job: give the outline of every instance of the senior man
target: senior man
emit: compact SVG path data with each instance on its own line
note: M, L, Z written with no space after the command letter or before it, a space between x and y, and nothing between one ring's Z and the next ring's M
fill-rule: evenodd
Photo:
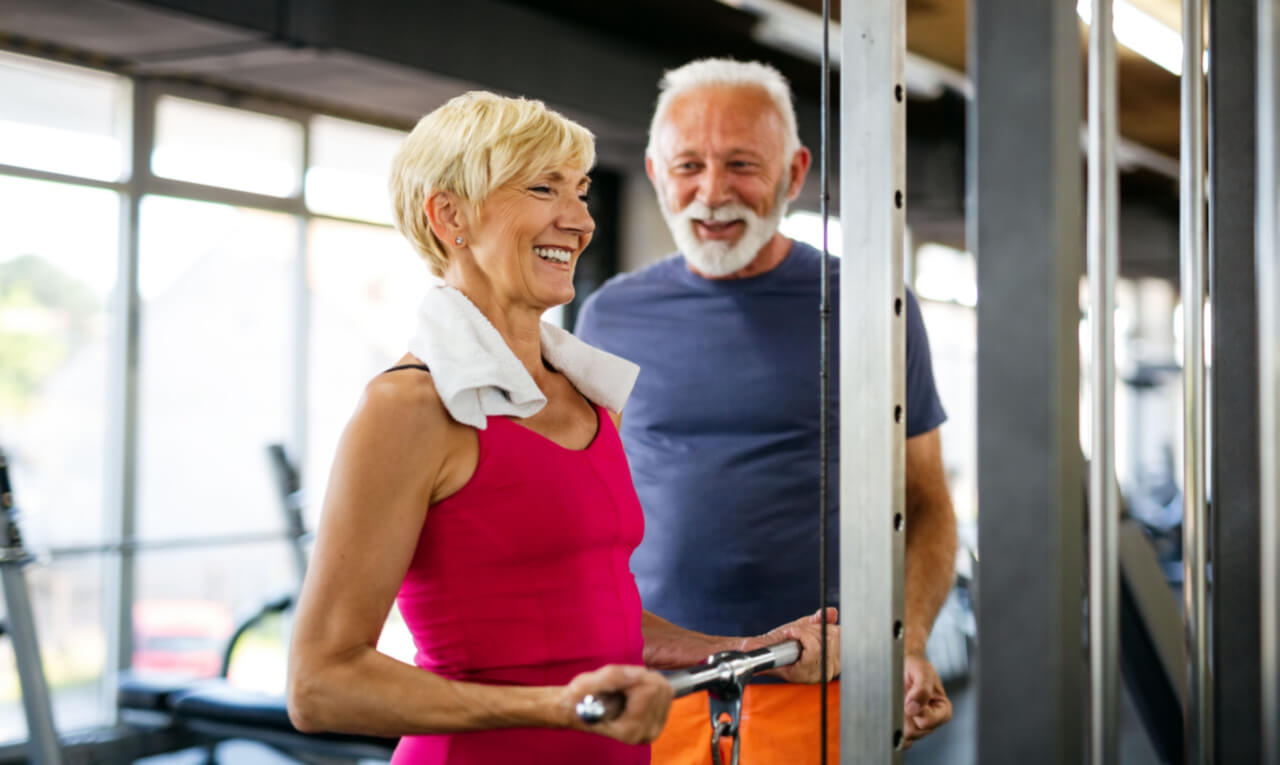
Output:
M622 436L646 518L645 538L631 562L646 609L671 621L712 635L757 634L812 610L817 599L819 431L818 329L816 319L821 253L778 232L788 203L800 193L812 156L799 142L790 87L778 71L764 64L705 58L665 74L646 150L646 169L680 252L642 270L613 278L586 302L576 330L585 341L638 362L643 370L622 420ZM949 720L952 708L934 668L925 657L926 638L953 581L955 522L942 465L938 427L945 418L934 384L927 338L916 299L907 293L907 334L905 626L905 746ZM742 713L742 749L752 763L816 762L819 688L763 679L747 688ZM653 751L655 763L710 763L710 728L705 694L678 700ZM832 475L838 475L838 400L832 400ZM838 566L832 562L830 603L838 603ZM844 611L843 627L857 629L857 614ZM829 697L834 715L840 692L834 683ZM838 532L833 491L830 535ZM832 275L838 285L839 260L831 260ZM829 726L833 753L839 725Z

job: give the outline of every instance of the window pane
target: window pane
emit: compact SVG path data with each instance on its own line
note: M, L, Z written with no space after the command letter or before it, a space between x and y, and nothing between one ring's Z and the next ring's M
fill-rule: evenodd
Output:
M157 103L156 126L156 144L151 157L152 170L157 176L281 197L291 196L297 192L301 169L302 126L292 120L243 110L172 97L162 97Z
M253 613L268 600L297 590L299 584L288 544L281 542L146 552L137 557L137 586L133 611L133 644L132 669L141 674L196 677L217 676L224 650L236 624ZM229 676L235 685L282 694L287 656L284 618L270 618L244 636L232 658Z
M391 161L406 133L322 116L311 120L311 163L306 175L306 198L309 209L319 213L390 224L392 220L387 184Z
M138 532L152 539L283 529L283 518L265 450L267 444L283 441L290 432L289 395L293 321L292 270L296 251L297 225L291 216L214 204L149 196L142 201L139 276L142 305L138 498Z
M10 459L14 495L27 545L34 548L103 541L103 488L109 300L114 286L118 246L119 197L114 192L0 176L0 333L0 443ZM114 712L103 703L101 683L105 657L104 629L101 611L103 573L97 561L37 566L26 569L57 722L64 731L106 723ZM10 641L0 639L0 741L26 737L26 727Z
M940 430L945 468L956 514L962 523L975 523L977 516L977 394L976 355L977 347L976 310L955 303L920 300L922 317L929 337L935 383L947 415L947 421Z
M9 454L16 500L24 512L22 522L28 543L35 546L101 541L103 525L103 480L108 339L108 304L115 280L119 199L115 192L0 176L0 309L0 446Z
M424 263L399 234L388 228L319 220L310 224L308 275L310 294L310 332L308 456L302 477L308 493L307 514L308 527L314 529L337 439L351 414L366 382L404 354L415 325L416 309L431 278Z
M935 243L924 243L916 251L915 291L918 297L923 299L957 303L964 306L975 307L977 303L976 261L970 253Z
M7 640L0 640L0 742L11 742L23 740L28 736L28 730L23 709L21 705L21 694L17 664L12 642Z
M810 211L797 210L788 214L780 224L779 231L786 237L803 242L819 250L823 248L823 231L821 215ZM842 231L839 219L829 215L827 229L827 252L836 257L842 256Z
M130 89L127 78L86 69L0 52L0 135L0 163L105 180L117 180L125 175Z
M43 564L24 568L31 597L46 680L51 692L55 723L61 734L107 724L114 716L113 695L105 692L103 685L107 646L102 609L104 572L102 558L94 557L67 563ZM26 738L27 729L12 642L4 638L0 652L0 742Z

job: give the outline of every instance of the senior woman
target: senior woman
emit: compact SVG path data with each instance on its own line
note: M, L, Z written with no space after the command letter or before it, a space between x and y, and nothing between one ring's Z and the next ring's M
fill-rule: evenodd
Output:
M290 655L288 702L290 718L301 731L328 730L402 737L392 763L648 763L648 746L664 723L673 690L664 678L650 669L689 665L720 649L747 649L793 636L803 643L802 661L781 673L793 680L818 680L818 614L754 638L724 638L690 632L643 611L629 567L630 554L642 537L643 519L613 418L634 382L636 368L539 321L543 311L574 298L573 269L595 230L585 199L595 150L590 132L536 102L475 92L458 97L423 118L404 142L393 164L391 186L397 225L444 284L428 290L410 352L368 384L339 444L322 513L316 547L300 599ZM395 598L418 648L413 667L376 652L375 644ZM587 726L577 718L573 705L586 694L623 693L624 711L616 720Z

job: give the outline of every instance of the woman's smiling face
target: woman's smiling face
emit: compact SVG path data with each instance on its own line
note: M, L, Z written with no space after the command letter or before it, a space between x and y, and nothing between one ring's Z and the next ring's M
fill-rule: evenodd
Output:
M540 173L530 182L499 187L485 200L473 225L468 246L478 267L498 293L513 301L541 310L570 302L574 298L573 275L576 261L591 240L595 225L588 209L586 194L590 181L585 172L578 168L561 167Z

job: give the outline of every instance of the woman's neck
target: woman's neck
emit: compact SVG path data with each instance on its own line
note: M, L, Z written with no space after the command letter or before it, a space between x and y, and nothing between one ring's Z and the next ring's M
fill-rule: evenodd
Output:
M552 372L543 363L541 344L541 311L533 307L504 299L491 289L478 289L446 278L446 284L456 289L469 299L494 327L537 384L542 388L542 380Z

